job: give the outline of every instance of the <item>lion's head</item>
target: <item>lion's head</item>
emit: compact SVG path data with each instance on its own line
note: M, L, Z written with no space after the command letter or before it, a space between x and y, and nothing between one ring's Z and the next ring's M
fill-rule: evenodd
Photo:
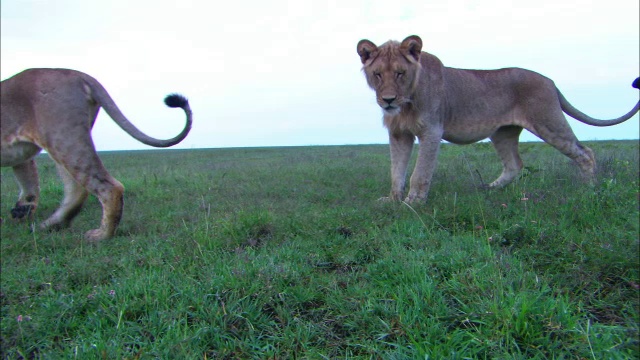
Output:
M363 69L369 86L375 91L378 105L389 115L397 115L401 110L402 106L411 102L411 96L417 84L421 68L420 59L422 44L420 37L413 35L406 38L400 43L396 41L389 41L378 47L369 40L363 39L357 44L357 50L363 64Z

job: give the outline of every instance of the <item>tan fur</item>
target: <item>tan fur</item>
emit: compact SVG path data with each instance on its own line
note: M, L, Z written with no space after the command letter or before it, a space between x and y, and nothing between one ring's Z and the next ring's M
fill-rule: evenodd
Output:
M490 138L503 164L502 174L488 186L494 187L504 186L512 181L523 167L518 151L518 138L524 127L575 161L587 178L593 178L596 164L593 152L579 143L564 116L563 111L580 121L595 126L611 126L631 118L638 110L638 104L624 116L611 120L596 120L582 113L569 104L550 79L529 70L514 68L486 71L445 68L437 57L422 51L422 40L414 34L401 42L390 41L378 47L369 40L361 40L357 46L368 84L376 93L376 99L384 114L384 123L388 130L390 142L392 187L390 198L399 202L404 196L406 171L415 139L419 141L419 152L414 171L410 179L410 190L404 201L409 202L427 199L441 140L459 144L467 144ZM632 86L638 87L638 78Z
M18 218L33 214L38 205L39 197L38 175L34 157L44 148L56 164L64 185L65 196L59 208L41 224L41 228L56 229L68 226L80 210L89 193L96 195L102 204L103 212L100 228L86 232L85 239L96 241L112 237L122 216L124 186L107 172L97 154L91 136L91 130L101 106L117 124L136 139L151 146L162 147L172 146L183 140L191 128L192 114L187 100L179 95L172 95L174 102L169 101L169 96L165 101L170 107L180 107L185 111L187 118L186 126L177 137L167 140L154 139L141 132L125 118L107 92L97 80L81 72L63 69L29 69L1 82L1 121L0 126L1 148L1 167L12 166L20 188L20 194L12 215Z

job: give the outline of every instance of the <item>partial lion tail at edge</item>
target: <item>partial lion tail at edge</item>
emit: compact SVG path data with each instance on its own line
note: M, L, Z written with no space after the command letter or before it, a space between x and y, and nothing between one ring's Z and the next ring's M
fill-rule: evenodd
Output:
M615 119L605 120L596 119L583 113L568 102L559 89L556 88L561 107L564 112L573 118L579 121L589 125L601 127L611 126L619 124L633 117L640 109L640 101L638 101L634 107L630 111L624 115ZM632 82L632 88L640 89L640 76Z

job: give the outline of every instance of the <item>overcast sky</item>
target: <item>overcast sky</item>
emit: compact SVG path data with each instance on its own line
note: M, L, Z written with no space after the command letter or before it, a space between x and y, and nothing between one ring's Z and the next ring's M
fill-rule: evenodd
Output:
M184 124L183 112L165 107L162 101L167 93L180 92L189 98L194 114L194 126L189 136L175 148L200 148L387 143L387 136L373 92L367 87L356 50L357 41L365 37L377 44L415 34L423 39L423 50L438 56L447 67L488 69L515 66L531 69L553 79L570 102L590 116L610 119L628 112L638 100L640 92L629 85L640 73L639 6L638 0L556 0L516 1L368 0L313 1L119 0L97 1L75 0L2 0L0 13L1 79L5 79L30 67L62 67L83 71L98 79L133 123L151 136L168 139L178 133ZM92 133L98 150L150 149L121 131L102 111ZM591 127L568 118L579 139L639 139L638 115L623 124L606 128ZM522 135L524 141L537 139L528 133Z

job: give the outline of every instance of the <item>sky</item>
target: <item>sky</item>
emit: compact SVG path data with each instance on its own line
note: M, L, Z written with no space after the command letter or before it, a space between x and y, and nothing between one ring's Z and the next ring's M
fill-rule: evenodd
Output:
M188 97L195 117L191 134L174 148L206 148L364 144L388 143L388 138L373 91L367 87L355 45L364 37L379 45L388 40L400 40L415 34L423 39L423 50L439 57L447 67L485 69L522 66L551 78L571 103L593 117L608 119L626 114L639 99L639 92L629 85L640 73L639 1L635 0L542 0L519 2L508 0L459 1L423 0L396 1L380 0L268 0L203 1L129 0L90 1L82 0L3 0L0 5L0 76L3 80L25 69L36 67L61 67L82 71L101 81L129 120L150 136L170 139L185 125L183 112L165 107L162 101L166 94L178 92ZM128 136L102 110L92 133L97 150L152 149ZM568 118L579 140L639 139L638 114L624 124L603 128L589 126ZM534 141L538 138L524 131L520 141Z

